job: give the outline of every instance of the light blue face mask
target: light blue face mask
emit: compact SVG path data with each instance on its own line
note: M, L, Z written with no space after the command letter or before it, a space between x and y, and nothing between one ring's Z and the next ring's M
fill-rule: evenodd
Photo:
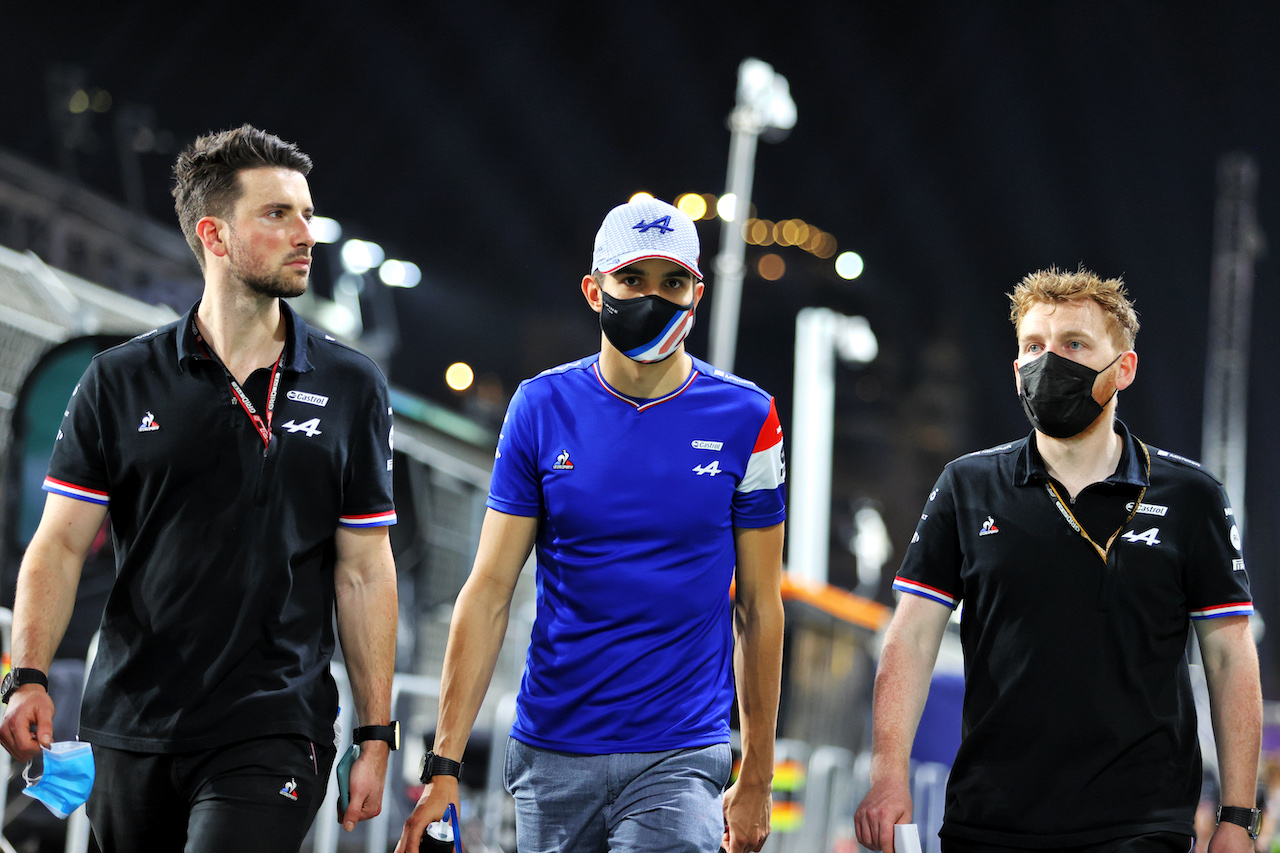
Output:
M95 778L95 765L90 743L74 742L56 742L49 748L42 747L43 759L43 773L34 783L28 774L31 768L30 762L22 773L27 786L22 793L40 801L58 818L63 819L88 800Z

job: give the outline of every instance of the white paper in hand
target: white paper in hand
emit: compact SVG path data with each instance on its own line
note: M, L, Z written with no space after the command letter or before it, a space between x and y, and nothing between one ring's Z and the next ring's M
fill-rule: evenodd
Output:
M922 853L917 824L900 824L894 826L894 847L895 853Z

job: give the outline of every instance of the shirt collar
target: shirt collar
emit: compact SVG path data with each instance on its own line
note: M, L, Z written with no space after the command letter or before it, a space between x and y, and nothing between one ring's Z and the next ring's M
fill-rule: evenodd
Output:
M313 368L307 353L309 337L307 323L286 301L280 300L281 311L285 319L286 333L283 368L296 373L310 372ZM198 300L180 320L177 329L177 352L180 371L186 359L202 359L207 357L191 331L193 319L200 304Z
M1112 484L1145 487L1149 485L1149 471L1145 464L1146 455L1137 449L1137 441L1118 417L1114 422L1114 428L1122 442L1122 454L1115 472L1102 482ZM1015 485L1024 486L1041 482L1049 478L1047 467L1036 446L1036 434L1033 429L1019 454L1014 479Z

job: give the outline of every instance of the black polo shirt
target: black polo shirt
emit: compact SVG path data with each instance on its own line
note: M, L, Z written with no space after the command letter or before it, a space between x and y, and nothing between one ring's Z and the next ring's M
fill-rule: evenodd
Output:
M288 331L267 445L232 392L227 372L191 334L195 307L184 318L97 355L73 393L54 450L45 487L49 491L108 505L117 558L117 577L103 616L97 655L85 690L80 731L86 741L134 751L174 752L204 749L261 735L298 734L320 742L332 739L338 694L328 668L334 647L334 537L337 526L377 526L395 523L391 479L391 416L385 379L370 359L311 328L283 302ZM245 385L263 417L271 368L264 368Z
M1190 620L1253 612L1238 534L1223 486L1194 462L1140 443L1117 421L1124 452L1114 475L1085 489L1072 502L1062 485L1051 483L1032 436L960 458L947 466L932 492L893 587L956 607L963 600L961 632L966 674L962 742L949 780L943 836L1025 849L1065 847L1155 831L1189 834L1202 781L1196 722L1185 654ZM1106 552L1106 558L1075 528L1078 524Z

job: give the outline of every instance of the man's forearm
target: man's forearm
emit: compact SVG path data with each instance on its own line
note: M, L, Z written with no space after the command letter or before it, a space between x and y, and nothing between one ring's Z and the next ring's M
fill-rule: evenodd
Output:
M754 785L771 786L774 767L774 747L779 703L784 620L780 598L775 601L768 599L755 605L735 608L735 669L743 754L739 779Z
M873 699L871 783L892 780L905 784L908 778L910 755L915 734L927 697L931 675L947 622L948 611L940 605L912 595L904 595L886 632L876 671Z
M1248 616L1229 616L1196 623L1210 700L1211 718L1217 747L1222 805L1252 808L1256 797L1256 783L1261 741L1262 702L1257 654L1250 630Z
M24 557L18 577L15 597L11 660L13 666L35 668L47 673L72 615L83 558L55 544L34 541Z
M460 761L494 672L508 623L510 596L489 588L484 578L473 575L458 596L455 605L443 667L439 713L434 749L437 754Z
M337 594L337 616L339 635L360 725L384 725L391 721L390 700L392 680L394 676L397 611L396 579L393 570L389 575L370 580L366 579L340 585Z
M1244 660L1218 674L1217 683L1212 692L1211 714L1218 756L1222 805L1253 807L1255 803L1258 765L1261 742L1262 699L1255 666L1251 667Z

